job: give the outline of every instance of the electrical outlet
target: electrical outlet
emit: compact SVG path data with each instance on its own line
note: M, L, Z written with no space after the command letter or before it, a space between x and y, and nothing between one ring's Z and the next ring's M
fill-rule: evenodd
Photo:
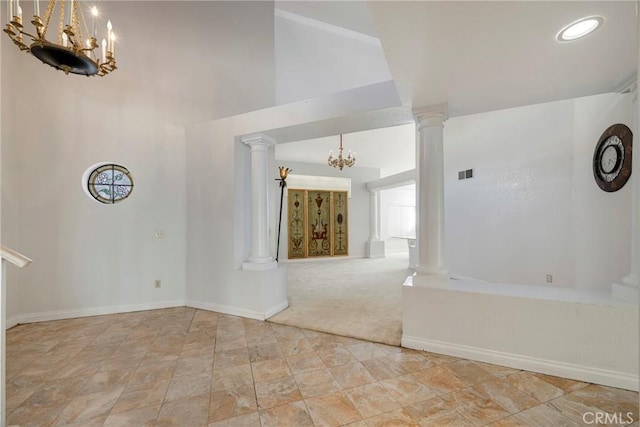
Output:
M156 279L155 282L155 288L160 288L161 286L161 281L160 279Z
M163 239L165 236L164 230L157 230L156 232L155 230L154 237L157 239Z
M553 281L553 276L549 274L547 274L546 277L546 282L548 283L552 283Z

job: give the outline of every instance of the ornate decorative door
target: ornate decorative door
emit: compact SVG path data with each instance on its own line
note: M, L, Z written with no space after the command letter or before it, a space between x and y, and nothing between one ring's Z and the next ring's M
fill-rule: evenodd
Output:
M320 257L348 255L348 213L347 192L319 190L306 190L288 189L288 255L289 259L312 257Z

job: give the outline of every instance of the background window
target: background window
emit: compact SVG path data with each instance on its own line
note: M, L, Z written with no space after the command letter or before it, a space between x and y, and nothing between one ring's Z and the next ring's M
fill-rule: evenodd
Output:
M133 187L133 181L129 172L125 167L114 164L100 164L102 165L92 167L86 182L88 193L96 200L102 203L111 204L118 202L125 199L131 194Z

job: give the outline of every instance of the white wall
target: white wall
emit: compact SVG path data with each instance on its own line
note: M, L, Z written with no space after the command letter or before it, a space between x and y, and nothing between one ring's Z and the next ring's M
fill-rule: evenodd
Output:
M212 2L108 2L103 9L119 30L118 71L101 79L67 75L45 66L30 56L18 51L7 37L2 37L2 214L3 242L35 260L26 270L10 271L8 305L10 319L24 321L184 304L186 289L186 149L183 123L274 105L273 2ZM102 205L86 197L80 182L86 167L101 161L114 161L130 169L135 185L131 198L112 206ZM174 18L193 28L202 25L204 35L211 36L210 48L217 54L203 57L202 52L188 49L173 52L167 43L148 43L149 37L189 42L192 32L137 32L141 16L153 16L152 25ZM175 61L162 68L149 58L160 54ZM186 72L184 67L172 65L202 60L202 67ZM154 239L155 231L164 231L165 239ZM163 281L160 290L153 287L156 279ZM200 79L200 86L190 83Z
M606 94L596 96L536 105L469 116L452 118L445 122L445 211L446 261L452 273L500 283L545 284L546 274L553 274L553 286L608 290L613 282L628 274L630 263L630 222L631 184L615 193L604 193L596 186L591 169L593 150L602 132L611 124L624 123L631 126L631 95ZM457 171L474 168L474 178L458 181Z
M10 278L9 315L19 321L35 320L101 312L134 306L145 307L184 301L185 283L185 187L184 130L157 120L155 111L119 103L111 104L104 91L118 91L118 86L99 79L89 80L63 74L42 66L30 57L14 57L3 73L3 113L11 112L9 117L3 116L2 143L3 204L2 223L7 244L35 260L28 268L12 274ZM130 198L116 205L104 205L86 197L80 181L87 167L101 161L112 161L129 168L134 181L134 189ZM165 231L165 239L154 239L155 230ZM154 279L162 279L162 287L155 290ZM24 61L37 66L21 66ZM41 90L47 81L47 90Z
M392 77L387 65L381 43L376 38L276 9L275 24L276 101L278 105L390 80Z
M600 96L581 98L574 103L574 108L573 185L573 226L575 238L574 249L576 255L575 282L577 288L607 290L607 284L618 282L630 272L631 254L631 216L632 182L640 180L640 170L634 170L627 184L619 191L612 193L603 192L595 183L592 166L595 145L603 131L614 123L624 123L632 129L635 147L640 134L633 129L632 104L632 94L622 95L611 94ZM640 155L637 151L633 155Z
M326 165L286 161L276 161L277 165L288 167L293 170L292 174L318 176L345 177L351 178L351 197L348 201L349 209L348 213L349 231L349 257L360 258L365 257L365 243L369 240L370 209L369 192L365 189L365 184L370 181L379 178L379 169L373 168L358 167L346 168L341 171ZM287 214L287 193L285 189L285 196L283 205L281 242L280 243L280 259L284 260L288 259L288 252L287 243L288 239ZM277 234L277 210L275 213L276 222L274 230ZM279 191L277 197L277 207L279 210Z
M451 289L439 289L411 286L403 286L403 346L461 357L536 372L638 391L638 305L613 301L611 297L590 291L568 289L568 300L542 298L536 290L530 296L499 294L493 292L461 291L452 280Z

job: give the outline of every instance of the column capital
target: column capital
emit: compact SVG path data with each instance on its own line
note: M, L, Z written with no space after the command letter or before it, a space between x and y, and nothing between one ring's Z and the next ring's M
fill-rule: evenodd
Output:
M448 119L448 103L442 103L429 106L417 107L413 108L412 111L416 122L419 128L425 126L441 124Z
M271 138L263 134L256 134L254 135L248 135L241 138L242 143L249 146L252 150L257 149L260 147L264 147L267 149L270 147L275 145L275 141Z

